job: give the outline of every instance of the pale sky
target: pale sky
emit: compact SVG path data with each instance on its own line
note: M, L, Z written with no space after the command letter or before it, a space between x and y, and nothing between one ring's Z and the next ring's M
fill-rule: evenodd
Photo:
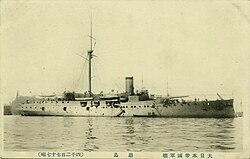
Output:
M174 95L214 94L219 93L232 95L238 102L247 98L249 93L250 30L249 1L146 1L84 1L44 1L36 0L11 1L3 0L1 4L1 97L3 102L8 102L14 99L18 89L20 95L39 94L61 93L65 90L74 90L78 92L83 92L87 90L87 74L86 61L75 54L86 56L89 48L90 12L93 16L93 36L97 39L94 54L99 57L93 59L93 89L95 94L101 91L108 92L112 89L116 91L123 92L125 88L125 76L134 76L135 89L141 90L143 81L143 87L153 94L167 94L167 82L170 89L170 93Z

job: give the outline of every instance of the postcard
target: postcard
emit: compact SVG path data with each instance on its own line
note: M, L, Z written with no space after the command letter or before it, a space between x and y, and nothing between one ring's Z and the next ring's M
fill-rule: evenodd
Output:
M53 0L49 1L29 0L12 1L2 0L1 5L1 68L1 129L0 158L120 158L143 159L220 159L227 158L248 159L250 146L249 125L250 39L250 0L238 1L234 0L226 1L174 1L170 0L162 1L142 0L131 1L121 0L96 1L80 0Z

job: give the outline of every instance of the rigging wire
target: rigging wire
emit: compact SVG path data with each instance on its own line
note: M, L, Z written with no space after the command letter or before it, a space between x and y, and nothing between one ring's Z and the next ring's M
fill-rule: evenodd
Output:
M79 91L83 91L84 83L85 82L81 82L80 81L82 78L83 80L84 81L83 77L83 73L84 75L86 73L87 65L87 60L84 60L84 62L81 68L81 71L79 76L76 82L75 83L75 89L78 89Z
M97 88L101 89L100 88L99 85L99 81L98 83L96 79L98 78L100 82L101 80L98 75L99 74L96 68L96 66L94 62L92 64L93 68L92 66L93 70L93 72L95 72L93 77L92 77L95 84L92 86L94 86L93 90L94 90ZM96 91L100 91L98 90L96 90Z
M104 67L102 63L98 60L96 60L97 64L99 64L101 69L103 70L101 70L102 74L108 75L108 77L115 77L109 72L111 71L105 71L105 69L103 69ZM117 81L110 78L109 82L110 81L112 81L111 83L120 90L123 91L124 90L123 86L120 86L122 85L116 82L113 81L115 81ZM102 78L99 80L103 79L105 78ZM99 68L98 66L97 68Z

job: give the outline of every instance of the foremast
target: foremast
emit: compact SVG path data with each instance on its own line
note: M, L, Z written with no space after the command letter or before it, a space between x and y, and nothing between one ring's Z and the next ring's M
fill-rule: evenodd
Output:
M92 28L92 15L91 13L90 26L90 36L89 34L90 38L90 50L88 50L88 54L89 68L89 77L88 75L89 83L89 87L88 94L89 92L89 97L92 97L92 83L91 78L92 80L91 64L91 60L93 57L93 51L94 53L93 47L93 43Z

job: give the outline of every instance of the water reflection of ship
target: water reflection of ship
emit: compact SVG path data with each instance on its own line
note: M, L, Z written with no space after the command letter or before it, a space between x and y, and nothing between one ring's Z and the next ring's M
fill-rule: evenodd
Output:
M136 138L137 136L135 133L135 126L134 119L132 118L126 118L125 121L125 132L122 136L122 139L125 140L125 144L128 145L127 151L132 151L129 148L133 146L137 140Z
M86 151L90 151L97 150L100 148L96 145L98 144L95 144L94 140L95 140L98 138L94 136L93 133L93 118L89 118L87 121L88 126L85 132L86 136L86 142L84 142L84 150Z

